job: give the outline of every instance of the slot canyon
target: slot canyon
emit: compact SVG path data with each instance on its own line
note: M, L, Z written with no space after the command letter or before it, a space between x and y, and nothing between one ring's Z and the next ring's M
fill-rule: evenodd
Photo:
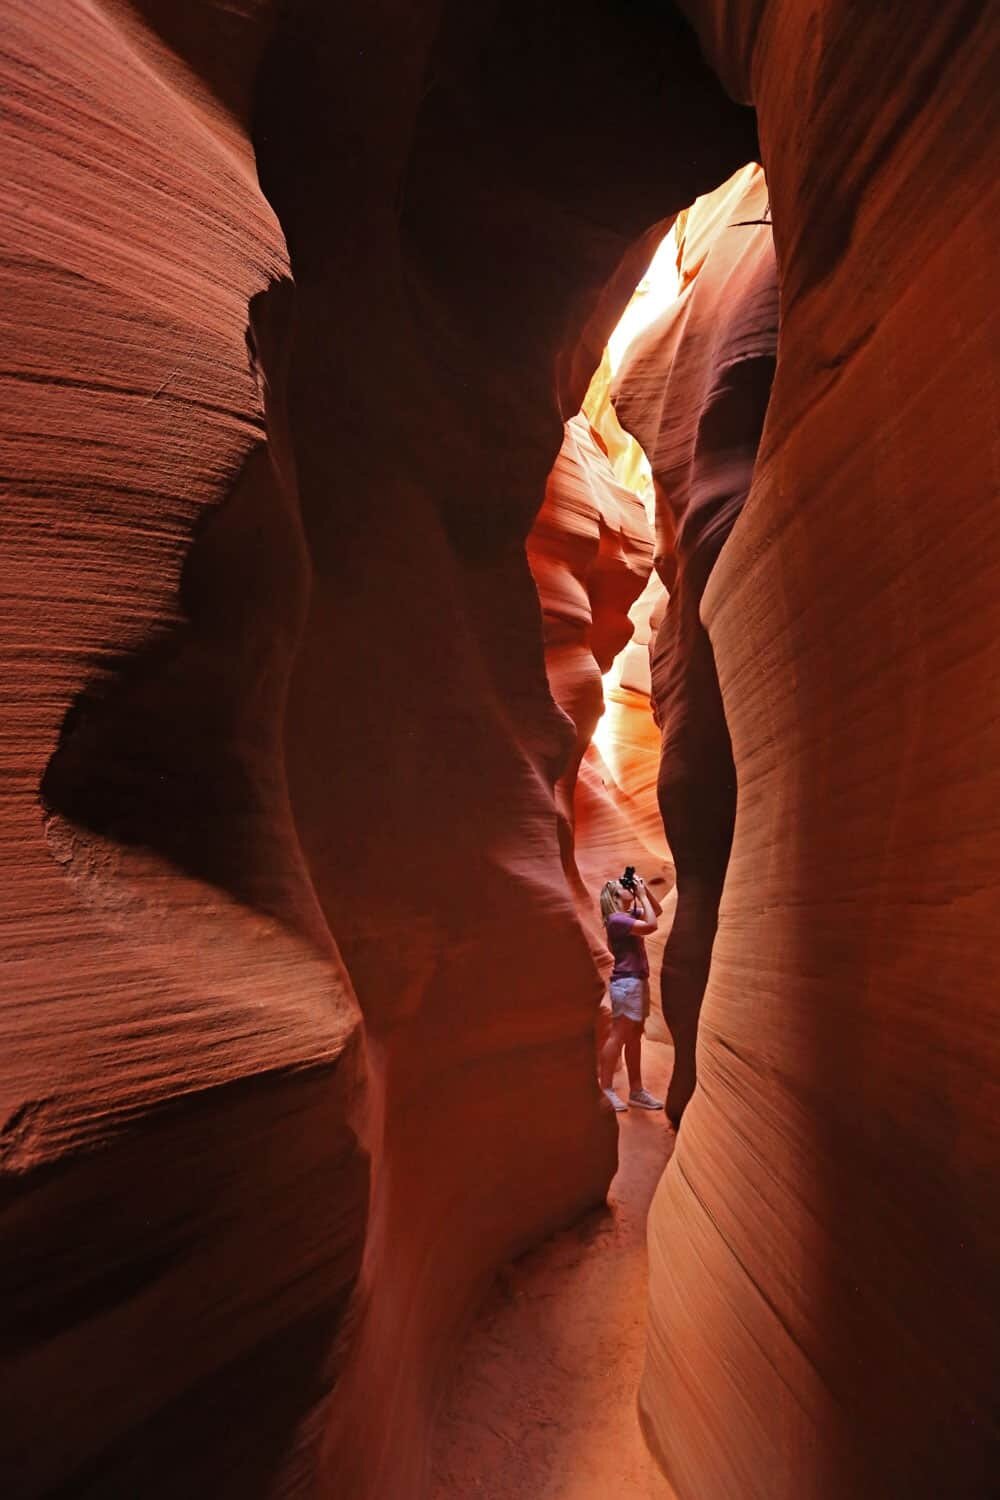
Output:
M1000 13L986 0L480 0L8 0L0 17L4 714L0 723L0 1323L0 1477L8 1500L517 1500L988 1500L1000 1493L1000 552L997 270ZM614 1114L596 1081L610 963L596 893L632 862L663 900L644 1060L666 1110ZM677 291L611 361L607 344L655 255L677 271Z

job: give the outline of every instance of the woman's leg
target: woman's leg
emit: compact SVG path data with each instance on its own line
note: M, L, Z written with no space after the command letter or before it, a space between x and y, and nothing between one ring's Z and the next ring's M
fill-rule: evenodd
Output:
M641 1066L641 1048L644 1026L643 1022L627 1021L628 1030L624 1042L625 1059L631 1093L643 1090Z
M641 1050L645 1021L629 1022L629 1030L625 1040L625 1057L630 1086L629 1104L651 1110L662 1108L663 1101L654 1097L643 1087L642 1076ZM644 1017L648 1014L648 987L644 986L642 1013Z
M625 1017L612 1017L611 1027L608 1038L601 1051L599 1071L599 1081L602 1089L608 1089L612 1087L614 1074L622 1047L626 1040L626 1029L632 1024Z

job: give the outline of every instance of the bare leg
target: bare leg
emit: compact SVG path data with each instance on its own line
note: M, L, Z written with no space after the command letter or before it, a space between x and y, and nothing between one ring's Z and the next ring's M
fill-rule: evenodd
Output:
M630 1024L625 1017L616 1017L612 1019L610 1034L600 1054L599 1081L602 1089L612 1087L614 1074L622 1047L626 1039L626 1029Z
M643 1022L628 1022L628 1031L624 1043L625 1061L628 1074L630 1091L637 1092L643 1089L641 1067L641 1048L643 1033Z

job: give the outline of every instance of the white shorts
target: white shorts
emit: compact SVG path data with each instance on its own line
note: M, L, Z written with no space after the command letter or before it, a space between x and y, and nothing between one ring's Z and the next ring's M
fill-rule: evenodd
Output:
M644 1022L649 1013L650 1001L648 980L630 977L611 979L609 988L612 1018L623 1017L635 1022Z

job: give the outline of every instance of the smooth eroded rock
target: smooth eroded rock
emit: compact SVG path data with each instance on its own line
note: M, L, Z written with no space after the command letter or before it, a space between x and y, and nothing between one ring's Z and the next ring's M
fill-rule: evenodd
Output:
M999 1288L996 927L1000 858L996 804L999 559L996 482L990 471L996 383L997 26L992 7L747 4L687 4L723 77L757 107L782 285L778 367L749 499L707 586L701 608L716 659L739 784L734 837L701 1024L697 1089L651 1215L650 1344L640 1403L645 1427L679 1493L694 1500L841 1500L841 1496L984 1499L996 1490L995 1319Z

